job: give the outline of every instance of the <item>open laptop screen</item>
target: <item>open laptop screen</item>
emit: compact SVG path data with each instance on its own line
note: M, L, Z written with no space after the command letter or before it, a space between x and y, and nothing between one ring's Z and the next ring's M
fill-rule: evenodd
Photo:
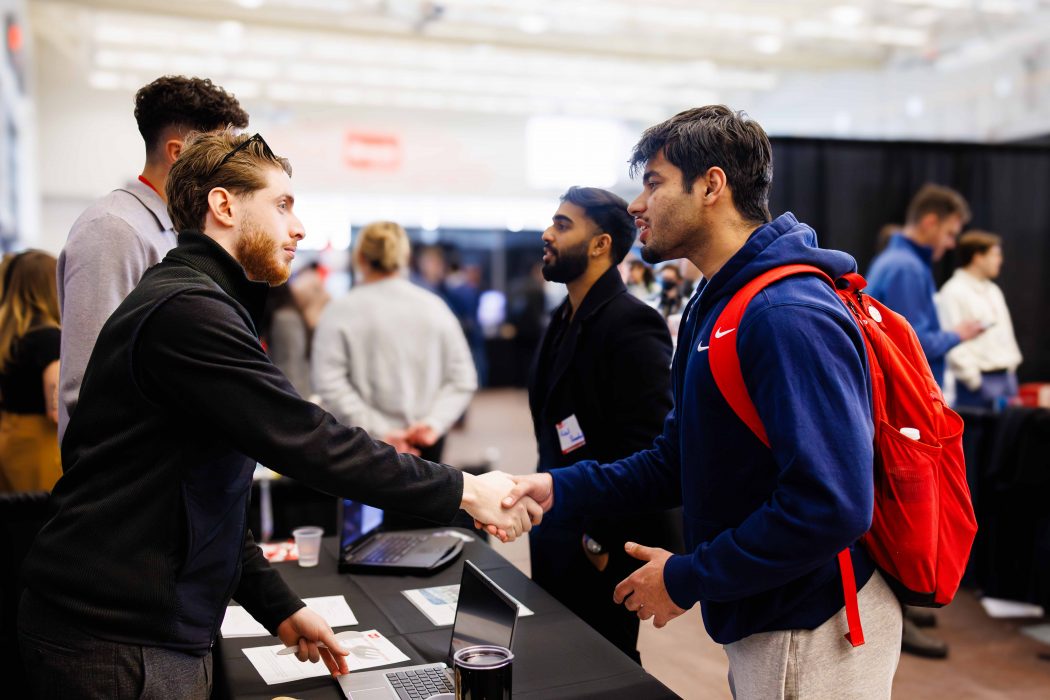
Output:
M451 643L447 663L452 668L452 657L459 649L476 645L496 645L511 648L513 633L519 608L513 599L469 560L464 564Z
M383 521L383 510L347 499L343 499L340 506L341 534L340 543L342 551L365 535L381 525Z

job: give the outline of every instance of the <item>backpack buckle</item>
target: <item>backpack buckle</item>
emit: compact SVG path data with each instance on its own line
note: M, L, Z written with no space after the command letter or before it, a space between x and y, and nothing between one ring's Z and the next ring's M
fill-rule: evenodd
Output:
M848 290L859 293L865 289L867 285L866 280L858 273L847 273L836 280L836 286L842 290Z

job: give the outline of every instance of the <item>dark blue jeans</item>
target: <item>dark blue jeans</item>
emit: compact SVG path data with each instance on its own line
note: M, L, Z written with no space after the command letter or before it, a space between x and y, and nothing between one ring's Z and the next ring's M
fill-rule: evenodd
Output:
M955 405L993 410L999 410L1001 406L1001 401L1016 396L1018 392L1018 385L1017 378L1015 373L1003 370L994 372L982 373L982 383L977 391L972 391L961 382L956 381L956 396Z
M20 602L18 625L21 654L33 696L39 700L78 699L117 700L140 698L146 700L208 700L212 681L212 658L210 653L203 657L157 647L123 644L100 639L71 624L59 613L27 591Z

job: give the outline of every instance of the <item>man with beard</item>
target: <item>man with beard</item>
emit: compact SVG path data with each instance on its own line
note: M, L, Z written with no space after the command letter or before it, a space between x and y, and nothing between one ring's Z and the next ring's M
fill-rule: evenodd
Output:
M285 644L298 646L299 660L324 661L333 675L347 672L346 655L322 618L305 607L264 559L245 523L254 464L263 462L322 491L447 523L463 508L482 522L495 517L513 537L531 527L526 511L500 509L499 500L513 485L504 474L477 477L405 454L371 439L363 429L343 426L321 408L301 398L263 351L255 331L269 286L285 282L304 230L295 213L288 160L276 157L258 134L248 138L230 130L198 135L188 141L167 180L168 206L180 243L150 270L104 325L87 366L77 411L72 415L62 447L64 474L53 490L54 515L39 534L24 564L26 592L21 601L18 624L22 655L36 697L209 698L211 689L211 649L231 596Z
M661 627L700 602L707 633L727 651L730 687L736 700L775 698L889 698L900 651L902 609L859 541L872 524L874 492L874 431L865 343L857 324L830 284L815 275L791 276L772 283L751 300L738 324L724 328L717 320L735 294L758 275L791 264L813 265L834 280L857 269L850 255L818 247L816 232L787 212L774 219L767 208L773 172L772 147L762 127L742 113L715 105L687 110L647 130L633 150L632 165L644 173L642 191L629 207L641 229L642 257L649 262L686 257L704 274L683 316L672 372L674 404L653 447L614 462L586 461L547 473L520 477L513 496L526 493L551 512L544 526L564 519L682 505L686 555L629 541L625 549L645 564L618 585L613 596L629 610ZM709 350L712 342L735 342L744 385L767 435L768 447L730 407L712 375ZM866 641L848 642L844 590L854 580ZM848 547L853 576L840 577L838 554Z
M566 192L544 235L543 278L567 285L568 297L554 312L535 359L529 385L530 405L539 454L539 471L571 465L580 459L613 461L650 446L671 406L669 371L672 349L668 329L657 311L629 293L616 267L630 250L636 231L625 201L609 191L574 186ZM582 522L535 528L530 539L532 578L637 662L638 618L611 600L614 586L640 565L624 553L624 543L629 539L656 542L673 549L676 515L662 511L627 517L595 517Z

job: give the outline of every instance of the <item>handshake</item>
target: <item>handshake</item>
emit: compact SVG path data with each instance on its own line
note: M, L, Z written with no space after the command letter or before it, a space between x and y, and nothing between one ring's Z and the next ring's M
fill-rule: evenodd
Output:
M476 527L484 529L504 542L512 541L541 522L543 514L553 507L553 483L549 474L518 476L496 471L477 476L467 473L463 474L464 481L461 507L474 518Z
M494 471L479 477L464 473L464 489L461 507L474 517L476 527L482 527L505 543L531 530L554 505L553 478L545 473L520 476ZM653 619L655 626L659 628L686 612L672 600L664 584L664 568L672 552L656 547L649 547L628 541L625 545L626 554L644 563L614 589L613 600L638 616L642 620Z

